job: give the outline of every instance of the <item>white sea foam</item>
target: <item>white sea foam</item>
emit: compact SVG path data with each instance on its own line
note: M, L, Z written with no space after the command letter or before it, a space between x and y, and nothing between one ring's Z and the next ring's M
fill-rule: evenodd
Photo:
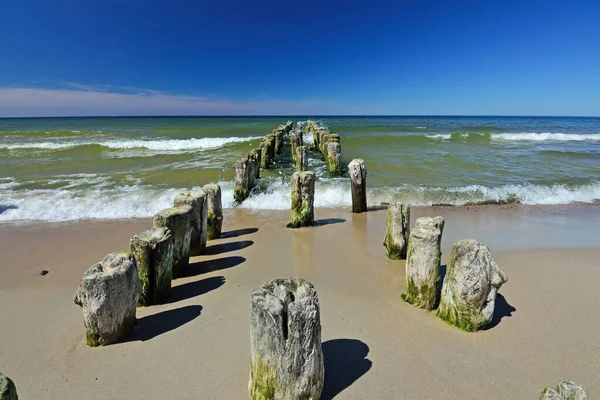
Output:
M512 141L600 141L600 134L577 134L555 133L546 132L542 133L526 132L520 133L507 133L491 134L491 140Z
M126 186L109 189L100 182L93 189L43 189L22 191L15 189L14 182L2 182L4 190L0 191L0 221L10 221L29 220L53 222L88 219L149 218L160 210L171 206L174 197L184 189L160 189L148 186ZM574 202L591 203L600 199L600 181L576 186L560 185L535 185L529 184L494 187L475 185L453 188L410 186L371 188L368 193L368 204L377 205L383 202L400 201L406 204L427 206L437 204L463 205L470 204L516 202L532 205L568 204ZM254 210L289 210L291 200L289 183L280 178L261 185L267 189L255 190L239 207ZM315 207L328 208L350 207L351 197L349 182L340 178L324 181L317 181L316 186ZM233 181L219 182L222 188L222 199L224 208L233 208Z
M452 135L450 134L435 134L433 135L424 135L428 138L433 139L439 139L444 140L451 139Z
M260 139L260 137L225 137L223 138L202 138L180 139L148 140L122 140L88 141L56 142L42 142L26 143L0 144L0 149L6 149L10 150L19 149L46 149L50 150L77 147L82 146L97 145L113 149L146 149L156 151L186 151L212 149L219 148L232 143L240 143Z

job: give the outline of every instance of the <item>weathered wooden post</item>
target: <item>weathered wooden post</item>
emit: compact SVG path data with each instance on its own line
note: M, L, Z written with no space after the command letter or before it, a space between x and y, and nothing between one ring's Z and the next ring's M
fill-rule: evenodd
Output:
M297 171L292 174L291 185L291 201L292 217L291 222L287 225L291 228L296 228L314 225L314 200L315 178L314 172L308 171Z
M254 160L256 167L254 173L254 179L260 179L260 170L261 164L262 152L260 148L258 149L253 149L250 154Z
M207 241L207 194L202 190L191 190L177 195L174 201L174 207L186 205L191 206L193 210L191 227L190 252L190 256L198 256L204 251Z
M295 164L296 162L297 148L303 145L303 141L302 132L298 130L296 130L290 137L291 150L292 154L292 160Z
M173 245L170 231L166 228L153 228L133 236L130 240L130 250L136 262L138 276L142 284L142 289L140 297L137 305L146 306L163 303L170 296L173 264Z
M324 361L322 352L320 314L318 296L312 284L302 278L282 278L264 283L261 288L253 290L251 298L251 355L249 387L250 397L255 400L278 399L320 399L324 381Z
M156 228L164 227L170 230L173 241L173 270L172 274L174 279L180 277L189 264L191 239L192 237L192 224L194 209L188 205L182 205L162 210L155 215L153 221L153 226Z
M466 331L477 331L483 328L492 320L493 316L497 291L507 280L507 276L496 264L488 247L474 239L456 241L453 247L442 288L440 305L437 315L448 323Z
M74 296L74 303L80 306L83 312L87 344L92 347L114 343L132 331L136 322L136 306L142 290L142 284L138 276L135 260L130 253L113 253L105 256L103 260L89 268L84 274L79 287Z
M388 258L393 260L406 259L410 230L410 209L408 206L398 203L389 204L386 223L386 233L384 239L384 245L386 248L386 253Z
M269 163L271 163L275 160L276 146L276 139L275 135L271 134L269 134L268 136L267 134L268 149L269 159Z
M339 142L327 142L327 164L329 172L337 175L341 174L340 160L341 152L341 146Z
M296 166L298 171L303 171L307 170L308 166L308 149L304 146L300 146L296 148Z
M264 169L270 168L269 167L269 153L268 155L269 149L268 150L269 143L265 136L265 139L261 142L260 146L261 152L261 156L260 167Z
M417 307L432 310L436 308L439 303L441 284L440 264L441 258L441 240L444 224L444 218L439 217L422 217L417 220L414 227L410 233L407 253L406 272L406 293L401 296L405 301Z
M285 126L281 126L275 130L274 131L274 132L276 136L276 151L279 155L280 154L283 147L283 144L285 132Z
M247 158L243 158L234 163L235 175L234 198L235 202L241 202L247 198L249 194L249 180L250 170L249 163Z
M202 189L207 195L207 239L210 240L221 238L221 234L223 219L222 203L221 194L221 189L219 185L215 183L211 183L204 186Z
M0 400L18 400L18 396L15 384L9 377L0 372Z
M367 212L366 184L367 170L363 159L354 159L348 165L351 184L352 206L352 212L355 213Z

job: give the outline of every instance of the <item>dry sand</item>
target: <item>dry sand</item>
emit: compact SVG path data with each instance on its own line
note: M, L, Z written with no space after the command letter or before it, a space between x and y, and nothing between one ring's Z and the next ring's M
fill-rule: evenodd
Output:
M471 236L488 244L509 279L497 300L495 318L489 329L475 334L464 333L438 320L435 315L410 306L399 299L404 287L404 262L386 260L382 242L385 226L385 210L356 215L343 211L317 210L320 226L292 231L284 228L289 213L252 214L238 209L225 212L225 238L210 242L209 255L193 258L187 276L175 281L170 304L138 309L138 330L123 343L95 349L85 347L81 311L71 300L84 270L110 252L127 249L129 237L151 225L150 220L92 221L63 224L0 224L0 368L16 382L21 399L246 399L249 353L249 299L251 290L270 278L294 275L313 281L320 297L326 382L323 398L358 399L537 399L541 388L569 378L588 387L592 399L600 394L600 344L596 339L600 326L596 313L600 306L600 217L600 207L543 208L485 207L465 209L413 209L412 222L420 215L442 215L447 219L443 247L446 262L452 241ZM40 269L50 270L49 275L39 276Z

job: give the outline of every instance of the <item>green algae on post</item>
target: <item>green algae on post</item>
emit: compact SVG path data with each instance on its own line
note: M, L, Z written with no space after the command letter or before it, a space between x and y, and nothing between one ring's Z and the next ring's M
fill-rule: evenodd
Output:
M256 400L277 399L319 399L323 388L324 378L324 362L322 350L319 302L317 294L312 284L302 278L281 278L266 282L259 288L252 292L250 310L250 328L251 348L250 377L248 387L251 398Z
M130 239L130 251L136 261L138 276L142 283L142 292L137 303L142 306L148 306L162 303L170 296L171 288L173 257L173 249L171 233L167 228L153 228L136 235Z
M292 216L291 221L288 225L289 228L296 228L310 226L314 225L314 199L315 177L314 172L308 171L297 171L292 175L291 182L291 208Z
M177 195L174 201L174 206L179 206L188 205L192 207L193 211L191 227L192 231L190 246L190 256L196 256L201 254L206 246L207 236L206 238L207 220L207 196L205 192L201 190L190 190Z
M457 241L453 246L441 293L441 300L437 314L439 318L460 329L470 332L477 331L483 328L492 320L493 316L497 291L507 280L506 274L497 266L488 247L474 239Z
M161 211L154 216L153 225L156 228L163 227L170 230L173 241L173 269L172 273L174 278L180 277L189 264L191 239L192 235L192 227L193 208L187 204L175 207L169 208Z
M203 186L202 190L207 194L207 239L212 240L220 238L222 229L223 217L221 193L221 189L219 185L215 183L211 183Z
M114 343L127 335L134 327L136 323L136 306L142 290L142 284L139 278L134 257L129 253L112 253L104 257L101 262L94 265L85 272L73 299L75 304L79 305L82 309L86 331L86 343L92 347Z
M388 208L386 220L386 231L383 244L386 248L386 254L389 259L395 260L406 259L407 257L407 250L409 239L410 229L410 209L408 206L398 203L391 203Z
M441 283L440 265L441 257L441 240L444 224L444 218L439 217L422 217L417 220L414 227L409 236L406 267L406 291L402 298L407 302L417 307L429 310L435 309L439 303ZM398 210L397 206L393 209Z

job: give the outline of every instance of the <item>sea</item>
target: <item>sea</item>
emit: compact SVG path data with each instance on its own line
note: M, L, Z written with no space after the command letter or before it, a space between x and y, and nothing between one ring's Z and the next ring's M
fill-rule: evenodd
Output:
M86 219L146 218L171 205L176 193L217 181L222 187L224 208L239 207L256 211L289 209L290 205L290 178L294 168L285 152L272 170L262 171L261 179L249 198L241 204L233 204L234 174L233 163L252 149L258 148L262 138L287 120L295 121L320 120L330 131L341 135L342 163L345 167L354 158L364 158L367 168L368 204L397 201L412 205L463 205L520 203L526 206L600 202L600 117L499 117L397 116L359 117L318 116L284 117L154 117L0 118L0 222L21 221L68 221ZM310 152L309 168L317 174L315 206L331 208L349 207L351 203L350 186L346 168L342 176L330 176L320 153ZM313 142L308 134L304 142Z

